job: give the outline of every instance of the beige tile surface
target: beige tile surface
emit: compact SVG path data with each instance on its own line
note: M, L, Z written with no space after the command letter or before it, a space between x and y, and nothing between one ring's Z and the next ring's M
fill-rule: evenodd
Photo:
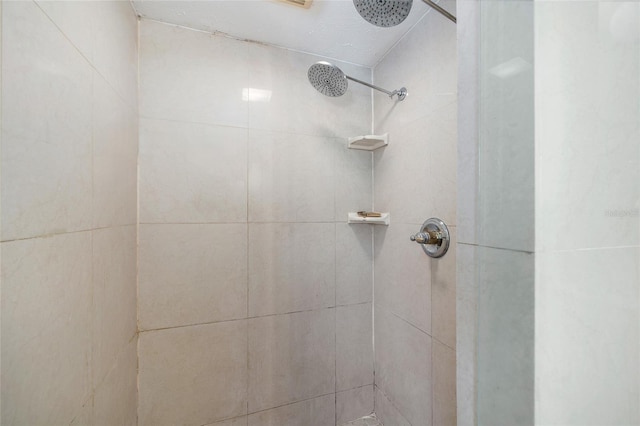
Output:
M342 426L382 426L382 424L375 414L367 416L366 416L345 424Z
M455 350L446 346L434 339L432 343L432 363L433 387L432 391L433 405L433 425L438 426L457 426L456 369L456 355Z
M390 211L394 222L422 224L428 217L439 217L449 225L456 225L456 189L457 171L456 167L457 155L456 149L457 133L456 129L457 105L453 102L399 128L387 128L391 138L398 143L394 145L391 141L388 147L375 151L374 156L375 192L375 208L380 211Z
M81 411L82 403L90 398L91 384L90 366L91 356L91 232L83 232L49 237L2 243L2 390L2 424L68 424Z
M139 325L142 330L244 318L247 311L247 224L213 224L207 225L193 224L141 225L139 245Z
M632 424L640 421L640 408L637 403L640 398L640 348L638 340L640 333L640 288L639 247L625 247L536 254L535 323L535 380L536 402L535 418L542 420L547 424Z
M138 364L137 353L137 339L133 338L121 351L113 367L106 377L103 383L96 389L94 399L94 407L93 424L97 426L109 426L113 425L132 426L137 426L137 368Z
M247 43L238 40L151 21L143 20L140 25L140 113L142 117L232 126L246 127L248 119L248 103L242 100L242 89L247 88L249 59Z
M452 348L456 348L456 275L457 227L449 227L450 236L451 238L449 250L444 257L436 259L430 259L431 267L431 280L432 336L448 346Z
M93 160L93 227L102 227L118 225L135 224L137 220L137 190L138 126L137 111L127 104L98 73L94 72L93 81L93 110L92 114Z
M431 425L432 413L432 377L431 365L432 355L431 350L432 342L429 336L403 320L383 309L377 309L375 317L375 334L376 384L385 394L402 415L412 424Z
M337 154L344 141L335 138L255 130L249 130L249 220L253 222L325 222L334 221L335 204L334 193L336 161Z
M12 2L4 5L3 20L6 24L3 29L3 65L2 88L3 106L2 199L2 241L48 234L88 229L91 225L91 113L92 71L88 63L58 30L43 12L33 2Z
M350 424L349 422L371 414L374 410L374 385L368 385L361 387L336 393L336 413L337 425ZM353 426L357 426L356 422ZM365 422L363 426L367 424Z
M335 225L331 223L315 223L311 224L291 223L273 223L271 224L249 224L249 249L249 316L255 316L293 312L335 306Z
M374 379L373 374L374 369L373 350L373 326L372 307L370 303L338 307L336 311L336 387L338 391L350 389L366 385L372 384Z
M408 321L427 333L431 333L431 271L432 263L430 259L417 244L409 240L409 236L417 232L420 226L400 224L394 222L388 227L379 227L374 230L375 242L375 283L374 287L376 306L381 306Z
M310 426L331 426L335 425L335 396L332 394L316 398L283 406L254 414L248 415L248 426L297 426L301 425Z
M137 330L136 277L136 226L125 226L92 231L93 243L92 269L93 279L93 321L92 366L93 388L98 387L112 368L118 356L133 337Z
M93 9L95 18L92 22L94 35L94 55L92 63L99 72L114 89L127 103L134 110L138 112L138 17L132 6L124 2L101 1L96 3Z
M335 392L335 308L322 310L249 319L249 412L254 412Z
M459 258L457 268L456 299L457 308L456 313L456 341L457 361L456 369L457 419L458 423L465 426L470 426L474 424L476 416L477 378L477 343L478 311L477 300L478 284L476 274L476 247L464 244L458 244L456 248L456 254Z
M246 221L247 209L247 133L245 129L161 120L141 119L140 124L140 223L190 223L241 222Z
M349 90L340 98L331 98L318 93L309 83L306 77L308 69L314 62L327 59L316 56L252 43L249 47L250 64L249 87L272 91L270 102L249 102L249 123L252 128L287 132L291 133L345 138L354 135L368 134L370 130L371 104L370 89L357 84L350 84ZM369 69L351 64L336 62L345 73L365 81L370 81L371 73Z
M246 321L232 321L220 323L185 327L141 333L139 340L139 400L138 417L140 425L202 425L246 414L247 379L246 335Z
M383 424L390 426L411 426L411 424L407 421L393 404L380 389L376 385L375 390L375 405L376 415Z
M412 29L387 55L381 62L374 67L374 83L383 87L394 87L407 86L409 94L405 101L394 103L383 93L374 92L374 114L376 131L400 128L408 123L425 116L443 106L456 101L457 95L457 52L455 43L458 26L436 13L427 16ZM456 15L456 1L446 0L440 6Z
M346 305L372 301L373 293L373 230L367 225L336 223L336 299L337 305Z
M214 423L210 425L213 426L247 426L248 424L248 416L244 416L240 417L236 417L236 418Z
M340 146L336 153L335 186L335 219L339 222L345 222L347 213L365 210L371 210L373 207L373 176L372 172L373 164L373 153L366 151L348 149L345 139L339 139Z

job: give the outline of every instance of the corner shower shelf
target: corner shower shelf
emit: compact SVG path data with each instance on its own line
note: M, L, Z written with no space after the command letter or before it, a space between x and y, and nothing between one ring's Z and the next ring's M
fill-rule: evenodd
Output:
M351 224L362 223L388 226L390 222L390 213L381 213L381 217L365 217L359 216L357 212L348 212L348 219L347 223Z
M348 138L348 149L354 149L372 151L388 145L388 133L381 135L368 135L352 137Z

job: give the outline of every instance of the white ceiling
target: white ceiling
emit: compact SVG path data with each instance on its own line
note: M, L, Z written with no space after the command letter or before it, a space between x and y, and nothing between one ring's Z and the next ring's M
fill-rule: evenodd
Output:
M422 1L414 0L410 16L399 26L388 28L380 28L368 23L358 14L351 0L314 0L309 9L294 6L275 0L133 0L134 7L142 17L211 32L219 31L238 38L252 40L298 50L370 67L376 64L395 43L414 25L420 20L429 9Z

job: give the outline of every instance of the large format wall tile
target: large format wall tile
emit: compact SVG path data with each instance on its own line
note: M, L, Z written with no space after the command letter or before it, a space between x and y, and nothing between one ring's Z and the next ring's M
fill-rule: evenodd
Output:
M91 232L81 232L50 237L2 243L2 424L38 425L43 424L68 424L81 409L82 403L90 397L91 385L90 363L91 353Z
M457 227L448 227L451 239L448 251L444 257L436 259L430 259L431 265L431 299L432 317L431 321L432 331L431 335L435 338L451 348L456 348L456 282L457 240L456 236L457 232Z
M456 25L447 19L432 11L401 40L374 69L374 83L388 89L395 89L405 85L409 91L405 101L394 103L384 93L375 92L374 101L374 121L376 132L384 132L401 127L424 116L441 107L456 101L457 95L456 50ZM438 4L455 15L457 3L453 0L444 0Z
M482 7L481 26L497 30L482 32L483 41L479 44L481 68L479 74L481 105L477 126L478 140L477 198L476 241L467 242L493 247L532 252L535 246L534 163L535 159L534 120L536 99L534 101L534 18L533 7L537 2L489 2ZM518 64L509 72L514 60Z
M535 255L527 253L481 247L476 247L476 268L475 275L478 289L477 344L477 424L529 425L533 423L534 385L534 267Z
M301 311L335 306L335 225L331 223L300 224L296 223L278 223L274 224L249 224L249 316L254 316Z
M559 252L538 254L536 268L536 410L535 419L541 424L581 425L586 424L636 424L640 422L640 362L640 349L637 341L640 336L640 287L640 272L638 267L640 248L622 248Z
M300 402L291 404L249 415L248 422L248 426L298 426L302 425L309 426L335 426L335 396L332 394Z
M340 426L365 416L369 415L374 412L374 385L365 386L336 393L336 426Z
M151 21L146 21L140 27L140 113L142 117L150 118L246 127L248 119L248 103L242 99L243 88L247 88L249 63L247 43L241 41Z
M372 384L374 367L373 352L373 327L372 306L369 302L364 304L338 307L336 313L336 390L341 391Z
M369 210L373 208L373 178L372 173L373 161L373 157L370 152L357 150L347 149L347 139L339 139L339 147L336 153L335 176L335 220L338 222L345 222L347 217L347 212L355 212L365 210Z
M137 426L137 339L133 338L121 351L113 368L106 377L104 381L95 391L92 424L99 426L119 425L124 426Z
M96 19L92 22L94 33L94 48L93 65L118 94L137 112L138 108L138 90L139 86L138 75L139 70L138 63L138 17L136 11L126 2L99 1L94 8L94 15Z
M249 130L249 220L253 222L326 222L334 220L335 208L334 190L336 159L341 147L342 141L334 138L253 130Z
M93 283L93 350L92 367L94 389L100 384L115 362L118 355L137 332L136 257L136 229L134 225L96 230L92 231Z
M376 386L380 388L404 417L413 425L431 425L432 415L432 389L431 352L432 342L429 336L388 311L378 308L375 315L375 350L376 372Z
M246 414L247 376L247 325L245 321L232 321L220 323L185 327L156 331L142 332L139 338L139 425L201 425Z
M138 125L137 112L123 101L99 74L94 72L92 129L93 139L93 227L102 227L120 225L135 224L137 220L137 179L138 157Z
M431 261L417 244L409 240L409 236L418 231L419 225L393 224L388 227L374 229L375 241L375 304L393 312L427 333L431 333Z
M242 222L247 220L247 133L244 129L160 120L142 119L140 126L140 223L187 223Z
M314 311L249 319L249 412L254 412L335 392L335 308Z
M393 426L411 426L410 424L387 397L376 385L374 397L375 399L375 409L377 417L379 418L384 425Z
M241 416L243 417L238 417L236 418L213 423L212 426L247 426L248 424L248 416Z
M457 104L452 102L431 113L427 116L409 123L397 129L389 129L390 144L386 148L378 150L374 153L375 195L376 210L391 212L394 223L421 223L429 217L439 217L449 225L456 225L456 137L457 133L456 126Z
M270 102L249 102L249 124L251 128L303 134L345 138L369 133L371 116L371 90L354 82L343 96L335 98L325 96L316 91L307 79L308 68L315 62L326 58L252 43L249 47L250 63L249 88L270 91ZM350 64L335 62L345 73L365 81L371 81L370 69Z
M2 240L9 240L49 234L88 229L91 224L91 117L92 71L89 64L58 30L42 11L33 2L8 2L4 4L3 19L2 109L3 113L2 192Z
M141 225L139 244L139 325L142 330L244 318L247 313L247 224L218 224L206 225L194 224L168 225Z
M69 1L48 1L36 0L38 5L81 53L96 69L99 73L127 103L132 108L137 109L137 77L138 69L137 64L138 58L137 41L138 35L137 28L137 16L131 5L126 2L114 1L81 2Z
M336 223L336 302L338 306L358 303L371 302L373 295L373 231L369 225Z
M432 342L432 361L433 365L432 369L433 383L432 393L433 405L433 425L438 426L457 426L456 409L456 351L446 346L434 339Z
M536 51L535 85L536 93L535 118L537 194L536 205L536 248L542 251L640 245L639 203L640 199L640 112L640 93L640 10L635 2L592 3L586 2L546 2L535 5Z
M472 426L476 424L477 370L477 359L478 293L476 271L476 247L458 243L456 249L457 262L456 283L456 390L458 404L457 411L457 421L460 426Z

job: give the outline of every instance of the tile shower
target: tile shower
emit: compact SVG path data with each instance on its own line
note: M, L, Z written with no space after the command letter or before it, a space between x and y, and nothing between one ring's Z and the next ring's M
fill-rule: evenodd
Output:
M375 412L384 425L456 425L455 359L456 109L456 27L430 13L374 68L336 62L349 75L387 87L406 85L411 93L402 105L354 84L342 98L320 97L305 79L308 66L322 57L137 18L128 2L2 2L2 424L49 424L275 426L339 426ZM431 261L407 237L429 216L443 217L454 235L453 246L446 258ZM390 133L391 146L374 154L346 149L346 138L374 132ZM346 212L371 209L391 212L391 226L346 225ZM440 159L438 171L424 166L427 150ZM454 11L454 2L442 3Z

